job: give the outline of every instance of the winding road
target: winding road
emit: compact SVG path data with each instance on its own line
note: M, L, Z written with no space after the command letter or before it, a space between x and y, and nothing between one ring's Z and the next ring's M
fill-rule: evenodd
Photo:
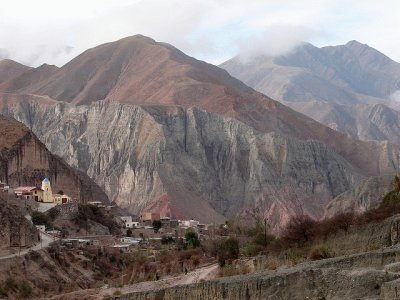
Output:
M54 237L42 232L40 232L40 234L41 242L29 248L23 248L25 249L19 251L16 253L8 255L2 256L1 255L0 260L3 260L13 258L19 256L21 256L27 254L30 250L35 251L40 250L49 246L49 244L53 242L58 239L54 238Z

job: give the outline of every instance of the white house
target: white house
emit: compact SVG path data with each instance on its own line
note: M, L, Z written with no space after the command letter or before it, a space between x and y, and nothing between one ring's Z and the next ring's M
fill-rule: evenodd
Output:
M126 228L138 228L140 227L140 223L138 222L126 222L125 224Z

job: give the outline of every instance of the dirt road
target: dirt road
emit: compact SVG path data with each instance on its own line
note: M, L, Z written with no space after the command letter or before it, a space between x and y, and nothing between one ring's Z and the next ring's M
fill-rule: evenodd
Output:
M24 255L28 253L30 251L36 251L49 246L49 244L56 240L55 238L45 233L41 232L40 233L41 242L29 248L24 249L13 254L2 256L1 255L0 260L2 260L12 258L18 256Z

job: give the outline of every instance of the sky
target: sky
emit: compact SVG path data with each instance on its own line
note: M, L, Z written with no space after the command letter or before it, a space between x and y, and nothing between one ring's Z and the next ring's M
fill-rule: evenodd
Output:
M379 50L400 63L400 1L396 0L286 0L138 0L16 0L10 1L0 0L0 57L7 57L28 65L37 66L46 63L61 66L86 49L131 35L142 34L163 42L171 43L187 54L214 64L218 64L236 55L247 58L260 54L277 55L287 53L302 42L309 42L319 46L343 44L351 40L357 40Z

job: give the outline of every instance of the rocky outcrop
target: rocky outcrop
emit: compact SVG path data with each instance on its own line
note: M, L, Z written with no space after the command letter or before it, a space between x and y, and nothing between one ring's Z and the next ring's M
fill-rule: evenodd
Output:
M389 141L394 144L400 145L400 112L397 110L384 104L361 104L351 105L322 102L301 102L291 103L285 102L285 104L298 111L336 130L344 133L351 137L366 140Z
M0 251L2 248L19 247L29 247L35 245L39 240L39 234L37 230L32 223L27 220L21 213L19 209L9 204L5 201L4 196L0 194Z
M331 217L337 214L349 212L362 213L370 209L378 206L383 198L391 189L391 185L394 175L383 175L385 176L371 177L360 182L351 189L334 198L327 206L325 216L327 217Z
M43 178L47 177L51 180L54 191L62 190L72 197L82 202L97 200L107 202L108 198L102 190L85 174L75 170L64 162L61 158L54 156L36 136L23 125L14 120L0 116L0 128L2 128L0 135L0 180L6 183L12 187L21 186L39 186Z

